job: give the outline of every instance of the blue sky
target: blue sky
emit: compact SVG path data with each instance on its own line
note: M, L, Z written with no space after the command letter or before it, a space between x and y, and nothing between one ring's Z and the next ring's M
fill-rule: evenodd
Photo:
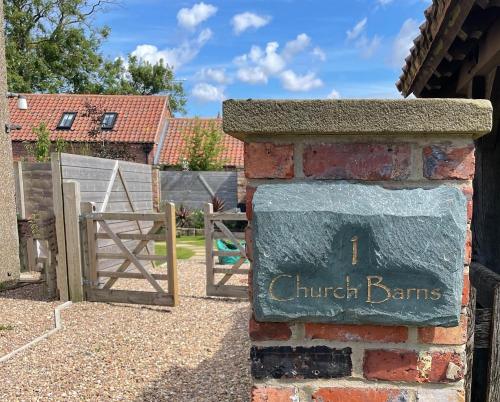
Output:
M221 100L229 98L393 98L399 96L394 84L400 74L403 61L424 17L423 13L430 0L208 0L204 1L164 0L124 0L98 17L97 23L108 25L112 33L103 46L103 53L110 57L123 57L130 53L153 62L162 58L175 68L176 78L183 79L188 97L187 116L215 116L221 109Z

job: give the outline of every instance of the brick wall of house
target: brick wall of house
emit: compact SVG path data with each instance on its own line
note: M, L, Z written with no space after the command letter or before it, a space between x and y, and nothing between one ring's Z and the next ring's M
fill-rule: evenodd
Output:
M359 401L438 401L465 402L466 345L467 337L469 290L468 266L471 254L470 223L472 212L472 181L474 174L474 155L473 136L477 134L474 129L456 135L452 133L408 133L404 131L373 134L371 126L366 128L367 134L362 134L361 129L351 130L349 135L323 135L313 132L297 134L292 131L256 132L255 128L265 124L261 121L253 126L252 116L247 116L245 122L249 126L247 135L244 127L233 128L231 120L223 126L227 133L235 132L239 139L245 133L245 174L248 181L247 194L247 213L250 224L247 230L247 247L252 261L252 196L261 184L321 180L333 181L346 180L354 183L375 184L391 189L422 188L428 189L443 185L458 187L467 197L468 230L464 264L464 283L460 325L453 328L364 325L325 324L308 322L258 322L251 316L249 324L249 334L253 344L252 353L266 353L276 346L308 347L321 346L332 352L349 347L353 351L347 358L352 369L345 372L340 378L309 380L297 377L254 380L251 400L255 402L286 401L346 402ZM241 105L230 105L225 110L224 119L232 120L235 109ZM285 107L280 108L280 118L286 119ZM252 273L250 273L250 299L252 300ZM346 355L337 355L339 360L345 361ZM266 104L259 104L259 111L266 108ZM244 120L240 115L235 120Z
M115 144L110 144L107 146L126 150L129 160L137 163L152 164L154 157L154 149L150 148L150 144L122 143ZM12 152L14 161L34 161L34 158L27 153L26 142L12 141ZM92 156L98 156L93 151L95 146L91 143L81 144L83 143L69 143L65 150L66 153L77 154L82 154ZM145 151L145 145L148 152Z

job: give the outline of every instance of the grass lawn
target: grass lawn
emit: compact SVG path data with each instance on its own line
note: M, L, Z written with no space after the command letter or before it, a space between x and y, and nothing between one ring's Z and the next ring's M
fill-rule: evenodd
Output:
M194 256L196 252L190 247L204 247L204 236L184 236L177 239L177 245L176 249L177 259L188 259ZM163 242L155 243L155 251L156 255L166 255L166 244ZM156 266L159 263L155 263Z
M177 238L177 244L186 244L190 246L202 247L202 249L205 245L205 240L204 236L181 236L183 237Z

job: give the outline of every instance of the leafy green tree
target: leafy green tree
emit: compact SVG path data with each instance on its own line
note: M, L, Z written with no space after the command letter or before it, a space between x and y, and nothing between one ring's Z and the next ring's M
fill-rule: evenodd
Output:
M175 80L173 69L162 61L154 64L139 60L133 56L129 56L127 64L122 59L108 60L100 52L102 41L110 35L109 27L97 27L93 25L94 16L116 2L112 0L3 0L5 16L6 52L9 90L16 92L130 94L141 94L148 95L162 93L170 95L170 104L172 112L185 112L186 99L182 83Z
M103 0L4 0L7 70L10 90L18 92L84 92L93 78L103 61L99 52L100 42L110 34L107 27L96 28L91 25L91 19L111 1Z
M26 143L26 149L29 155L33 156L37 162L46 162L50 160L51 145L50 136L50 132L47 127L46 123L42 122L38 125L40 126L33 127L32 132L37 136L37 140L33 143Z
M148 61L140 60L135 56L129 54L127 63L124 63L123 59L119 58L113 61L108 61L104 63L100 72L100 80L94 92L110 94L128 94L149 95L161 93L165 93L169 95L170 108L174 112L178 112L185 113L185 106L187 101L182 82L175 79L173 69L161 60L157 64L152 64Z
M221 170L226 162L221 156L223 149L222 141L223 133L213 123L207 128L202 128L198 121L195 125L193 135L187 135L184 139L184 146L179 163L182 164L182 158L187 161L190 170L197 171L204 171Z

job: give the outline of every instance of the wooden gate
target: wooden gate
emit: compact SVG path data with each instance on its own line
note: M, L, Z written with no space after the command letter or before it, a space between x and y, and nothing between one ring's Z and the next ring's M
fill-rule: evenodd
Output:
M64 202L64 219L68 288L68 292L72 301L86 300L91 301L146 304L166 306L176 306L179 302L176 263L176 254L175 205L170 203L166 204L166 213L118 212L95 212L95 204L87 202L81 203L79 182L66 180L63 184ZM153 242L166 242L166 256L158 256L148 251L148 245ZM162 267L152 269L152 261L166 262L166 269L162 273ZM101 260L117 261L110 264L100 264ZM150 225L140 225L139 222L146 222ZM117 283L121 279L126 279L125 283L121 281ZM124 233L123 227L129 228Z
M224 222L235 221L247 221L246 213L213 212L213 204L206 204L204 209L205 229L206 263L206 290L207 296L216 296L246 298L248 297L248 285L227 284L234 277L238 277L246 283L249 272L246 249L241 241L245 239L245 231L231 231ZM230 268L219 264L215 261L215 257L239 257L236 261ZM222 240L234 246L234 251L222 251L216 248L216 240Z
M86 299L90 301L132 303L167 306L178 306L178 283L176 265L175 208L174 204L168 203L164 214L160 213L90 213L84 216L87 235L88 267L84 271L84 284ZM113 222L131 222L138 222L143 221L152 222L152 227L145 233L115 233L108 223ZM127 279L138 279L145 280L152 287L152 291L113 288L120 278ZM166 242L167 256L143 254L151 241L160 242ZM97 239L111 239L120 252L102 252L97 249ZM143 261L153 261L166 263L166 273L151 272ZM99 269L98 261L103 259L123 261L117 268ZM123 240L135 240L140 241L133 247L129 249ZM167 281L165 286L160 281ZM106 279L103 283L102 278Z

